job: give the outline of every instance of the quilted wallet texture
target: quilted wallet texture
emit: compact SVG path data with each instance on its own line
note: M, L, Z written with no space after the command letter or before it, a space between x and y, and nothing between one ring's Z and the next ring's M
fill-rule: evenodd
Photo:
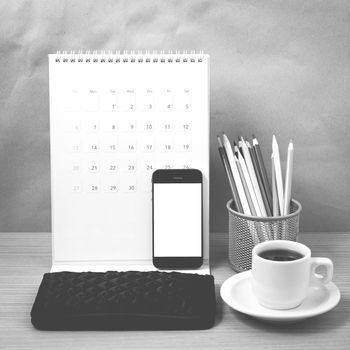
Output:
M112 271L104 273L94 272L68 272L48 273L44 275L31 312L31 321L36 328L46 330L93 330L170 329L206 329L213 326L215 319L215 308L216 304L214 282L213 276L172 272L141 272L137 271L119 272Z

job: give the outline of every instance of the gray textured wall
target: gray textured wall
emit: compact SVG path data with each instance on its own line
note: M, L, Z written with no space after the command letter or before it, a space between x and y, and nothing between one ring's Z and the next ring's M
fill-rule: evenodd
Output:
M345 1L92 1L10 1L0 0L0 231L50 231L49 109L48 102L48 75L47 54L57 50L160 49L203 49L211 56L211 230L226 230L227 223L225 203L229 196L229 190L217 152L216 134L224 130L232 137L256 133L264 147L264 155L269 159L271 136L275 132L282 150L286 150L289 137L294 140L295 156L294 197L303 203L302 230L350 231L350 168L349 164L350 142L348 135L350 130L350 3Z

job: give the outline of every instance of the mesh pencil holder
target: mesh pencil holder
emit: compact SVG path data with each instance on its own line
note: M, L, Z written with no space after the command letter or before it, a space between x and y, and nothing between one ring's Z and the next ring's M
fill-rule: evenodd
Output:
M299 230L299 221L300 213L302 208L300 203L292 198L290 208L290 214L285 216L273 217L258 217L246 215L238 212L233 209L233 200L227 201L227 206L229 218L229 260L230 264L235 271L240 272L251 269L251 256L253 247L257 244L264 241L278 239L296 241Z

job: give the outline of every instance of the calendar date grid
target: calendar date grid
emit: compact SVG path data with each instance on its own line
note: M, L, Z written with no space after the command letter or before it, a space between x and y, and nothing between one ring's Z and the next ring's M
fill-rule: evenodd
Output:
M116 90L110 89L102 98L97 90L92 89L82 93L74 88L64 99L66 120L64 133L67 138L66 147L66 154L73 156L68 164L67 172L70 176L69 187L70 192L77 193L134 193L138 191L151 192L151 174L155 169L192 168L192 160L186 154L191 154L193 125L190 114L184 118L182 112L192 112L191 90L183 89L176 101L173 90L164 90L161 94L160 102L156 102L154 90L146 90L142 97L133 90L125 90L122 94L118 94ZM110 157L106 158L107 153Z

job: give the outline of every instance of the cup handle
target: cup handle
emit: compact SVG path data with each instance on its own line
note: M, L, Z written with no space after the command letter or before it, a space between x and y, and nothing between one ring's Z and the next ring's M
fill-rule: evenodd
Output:
M318 283L327 284L332 280L333 276L333 263L329 258L319 257L314 257L316 258L311 258L311 267L310 265L311 273L311 281L314 282ZM325 266L326 268L326 274L324 277L321 275L316 273L315 270L320 266Z

